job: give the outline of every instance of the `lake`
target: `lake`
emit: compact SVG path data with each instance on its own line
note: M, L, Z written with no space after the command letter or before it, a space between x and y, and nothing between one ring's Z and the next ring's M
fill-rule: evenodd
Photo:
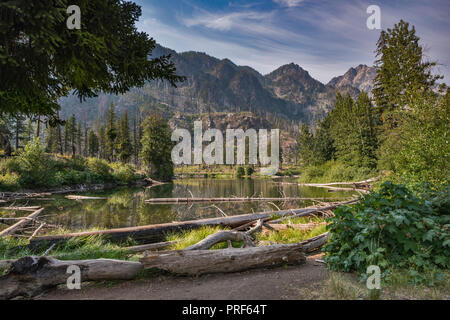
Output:
M247 213L304 207L314 203L310 201L268 202L269 201L172 204L148 204L143 201L148 198L167 197L198 197L298 197L329 198L330 200L338 198L348 198L355 193L346 191L330 192L324 188L298 186L294 184L285 184L281 182L295 182L294 178L266 179L218 179L196 178L175 180L173 184L158 185L147 188L142 187L138 188L122 187L114 189L94 192L78 193L79 195L107 197L107 200L84 200L80 201L65 199L63 195L52 195L53 201L18 201L13 205L42 205L47 208L41 214L42 220L54 224L59 224L72 231L76 231L94 228L104 229L144 225L222 216L221 210L228 215L234 215ZM17 212L16 216L30 214L25 212Z

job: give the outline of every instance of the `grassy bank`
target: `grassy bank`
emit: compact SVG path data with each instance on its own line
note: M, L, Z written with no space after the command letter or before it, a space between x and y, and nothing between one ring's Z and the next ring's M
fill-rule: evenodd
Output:
M83 184L110 183L121 184L125 185L143 178L145 176L137 172L135 167L131 164L113 163L109 163L105 160L93 158L63 156L45 153L43 147L39 144L39 140L28 144L25 148L18 156L0 160L0 191L14 191L22 189L41 189L52 188L70 185Z
M319 183L342 182L360 181L371 178L378 175L378 172L374 169L362 167L353 167L346 165L340 161L332 160L333 161L328 161L322 164L316 165L306 166L302 168L300 173L299 182L306 183Z

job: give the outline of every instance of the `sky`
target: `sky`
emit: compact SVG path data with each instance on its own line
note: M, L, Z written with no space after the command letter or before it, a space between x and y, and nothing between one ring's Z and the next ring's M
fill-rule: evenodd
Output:
M142 15L137 25L139 30L146 32L160 44L178 52L191 51L200 51L221 59L227 58L239 65L250 66L264 75L287 63L296 63L309 72L312 77L324 83L328 82L332 77L342 75L350 68L361 64L374 65L376 44L381 30L367 28L366 21L372 13L365 12L370 5L377 5L381 10L381 29L392 28L401 18L415 26L417 35L421 38L421 43L425 49L425 59L439 62L434 72L446 76L442 81L450 83L450 0L399 0L395 1L351 0L213 0L133 0L142 6Z

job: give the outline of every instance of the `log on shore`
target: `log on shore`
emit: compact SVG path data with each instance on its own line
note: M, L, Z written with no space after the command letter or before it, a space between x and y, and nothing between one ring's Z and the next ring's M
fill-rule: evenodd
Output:
M139 243L151 243L164 241L167 234L173 232L177 232L196 229L205 226L218 226L234 228L262 219L264 221L275 216L285 217L288 216L308 216L320 211L333 209L338 206L344 204L352 203L358 200L352 200L350 201L336 203L327 207L307 208L294 209L248 214L232 216L194 220L161 224L148 225L144 226L121 228L64 234L62 235L57 235L36 237L30 241L30 248L38 247L43 244L49 245L56 243L63 242L75 237L79 237L101 235L112 241L119 242L124 241L129 238L131 238Z
M26 217L25 217L15 224L11 226L0 232L0 236L10 235L21 229L33 221L44 209L45 208L40 208L32 213Z
M321 222L317 223L313 222L312 223L308 223L302 224L301 223L297 224L274 224L268 223L268 226L276 231L286 231L284 230L292 229L304 231L308 231L322 225L326 225L326 222ZM266 229L267 230L263 230L263 234L265 234L271 231Z
M301 242L303 246L305 252L310 253L308 252L313 252L317 250L323 246L328 240L330 236L329 232L327 232Z
M26 256L12 263L6 275L0 277L0 299L10 299L19 296L33 296L42 292L47 289L66 283L71 274L68 270L68 266L78 266L81 273L81 281L106 280L127 280L134 279L143 267L141 263L136 262L106 259L85 260L73 261L62 261L49 257L42 257Z
M165 252L161 253L149 252L140 260L146 269L157 269L180 275L198 275L214 273L238 272L256 268L261 268L274 267L284 265L297 265L305 263L306 259L302 244L284 244L282 245L277 245L243 248L233 248L217 250L184 250Z

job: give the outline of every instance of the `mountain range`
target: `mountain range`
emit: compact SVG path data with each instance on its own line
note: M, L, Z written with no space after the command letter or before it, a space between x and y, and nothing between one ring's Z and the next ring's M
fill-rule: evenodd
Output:
M230 112L249 111L261 115L271 114L286 119L313 122L323 117L333 106L336 93L349 94L355 98L363 90L370 92L375 74L374 68L363 65L351 68L343 75L334 78L326 85L311 77L309 73L297 64L292 63L284 65L265 76L248 66L238 66L228 59L218 59L204 53L191 51L182 53L157 45L152 53L153 57L170 54L179 74L186 76L186 81L179 83L178 88L173 88L165 81L152 81L139 88L134 88L128 92L119 96L102 94L95 98L91 98L81 103L76 97L71 96L60 99L62 119L75 114L79 120L89 123L96 119L103 119L110 103L114 102L119 114L126 110L157 110L171 117L177 113L192 114L216 112Z

